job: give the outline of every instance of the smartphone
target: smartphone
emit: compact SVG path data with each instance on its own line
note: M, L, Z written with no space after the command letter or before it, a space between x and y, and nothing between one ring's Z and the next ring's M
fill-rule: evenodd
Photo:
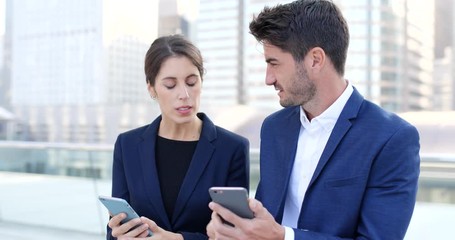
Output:
M242 187L212 187L209 189L209 193L212 199L212 201L217 203L228 209L237 215L241 217L250 219L254 218L254 214L249 207L248 202L248 193L246 189Z
M131 220L135 218L139 218L139 216L129 204L127 201L121 198L112 197L106 196L100 196L98 197L101 202L108 210L113 216L123 212L128 216L120 222L122 223L122 224ZM149 232L148 236L152 236L152 232L149 228Z

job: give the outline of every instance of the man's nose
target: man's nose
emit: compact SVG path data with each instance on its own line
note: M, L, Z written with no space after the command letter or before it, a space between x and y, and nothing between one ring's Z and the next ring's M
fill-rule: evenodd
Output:
M276 79L275 75L272 70L268 69L270 68L268 66L266 72L265 81L266 85L274 85L276 81Z

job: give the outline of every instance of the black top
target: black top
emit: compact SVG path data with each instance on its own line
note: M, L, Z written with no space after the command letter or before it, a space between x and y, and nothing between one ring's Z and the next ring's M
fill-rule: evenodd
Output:
M169 219L172 219L173 212L178 194L189 166L198 141L181 141L168 139L158 136L157 135L156 146L156 164L160 186L163 202Z

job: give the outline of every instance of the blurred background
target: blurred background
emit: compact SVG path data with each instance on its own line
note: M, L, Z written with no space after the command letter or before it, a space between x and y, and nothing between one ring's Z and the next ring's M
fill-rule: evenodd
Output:
M266 65L261 52L262 48L248 32L249 20L264 7L289 2L283 0L0 0L0 238L11 240L34 239L104 239L108 214L97 199L97 195L110 195L112 153L114 141L119 133L151 122L159 113L158 105L147 95L143 64L146 51L156 37L176 33L186 35L202 50L206 69L200 110L207 113L216 124L245 136L251 141L251 193L253 197L258 179L259 130L264 117L280 108L275 90L264 83ZM349 25L351 37L345 76L365 97L386 109L398 114L416 126L421 134L421 170L418 198L406 239L451 239L455 234L452 221L455 217L455 65L453 58L455 7L452 0L333 0L339 5Z

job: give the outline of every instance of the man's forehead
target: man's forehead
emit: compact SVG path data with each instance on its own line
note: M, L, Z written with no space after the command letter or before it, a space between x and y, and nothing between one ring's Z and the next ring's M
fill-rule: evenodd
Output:
M266 58L269 57L275 57L275 58L283 54L289 54L288 52L282 51L284 50L272 44L268 44L264 43L263 45L264 55Z

